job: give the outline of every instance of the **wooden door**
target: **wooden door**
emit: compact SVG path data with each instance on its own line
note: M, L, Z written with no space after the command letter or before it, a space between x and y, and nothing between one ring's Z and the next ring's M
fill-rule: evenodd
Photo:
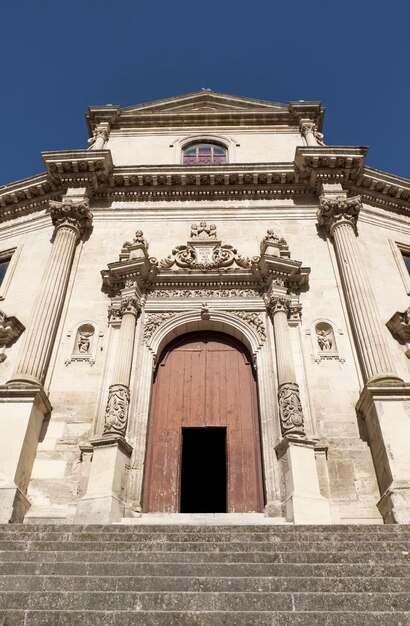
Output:
M182 429L192 427L225 427L227 452L227 512L261 511L263 507L263 496L260 441L256 384L249 356L243 345L230 337L220 333L202 332L182 336L167 347L162 355L153 387L148 433L148 440L143 493L143 511L179 512L180 508L180 482Z

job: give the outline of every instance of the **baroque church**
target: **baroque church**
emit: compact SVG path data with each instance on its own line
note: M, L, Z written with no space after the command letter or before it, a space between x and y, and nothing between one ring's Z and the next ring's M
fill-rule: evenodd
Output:
M410 522L410 224L410 181L366 166L367 147L327 145L323 130L324 109L319 102L276 103L204 91L130 107L91 106L86 114L90 145L77 150L43 152L44 173L0 188L1 363L0 410L0 522L103 524L200 514L219 514L236 519L270 518L274 524L386 524Z

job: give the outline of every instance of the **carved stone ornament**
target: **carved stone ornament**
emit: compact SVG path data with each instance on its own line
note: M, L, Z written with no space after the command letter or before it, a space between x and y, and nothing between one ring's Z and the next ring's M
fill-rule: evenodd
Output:
M242 257L232 245L224 244L216 240L216 226L212 224L208 227L207 223L202 221L199 225L192 224L191 229L191 238L186 244L178 245L172 250L172 254L159 262L157 266L161 269L169 269L175 265L180 268L196 270L209 270L229 267L235 264L241 268L250 269L252 261L248 258Z
M390 318L386 324L392 335L400 342L406 346L406 349L405 353L408 358L410 358L410 306L403 312L397 312Z
M24 325L14 316L8 316L2 311L0 311L0 363L6 359L5 349L13 345L24 331L25 329Z
M279 413L282 433L284 436L290 434L305 437L304 420L300 399L299 388L296 383L287 383L280 385L278 392Z
M91 149L96 142L100 137L104 143L108 140L110 131L110 127L108 123L102 123L94 128L92 137L87 140L88 144Z
M324 138L323 134L318 131L317 127L315 122L310 120L302 120L300 126L300 131L304 138L309 133L313 135L316 141L318 146L324 147L325 145L323 140Z
M227 312L240 318L249 324L256 332L262 341L266 341L266 331L264 322L263 322L259 313L255 312L232 310Z
M70 227L76 229L79 237L83 235L84 231L91 226L93 216L89 207L89 201L86 197L80 201L76 201L66 198L62 202L50 201L49 208L52 221L56 229L63 227Z
M320 198L319 210L317 214L318 222L320 226L324 226L327 231L332 234L336 226L343 223L348 223L355 229L362 205L360 196L348 198L344 196L337 196L334 198L330 198L323 195Z
M132 242L128 241L124 242L121 252L121 254L129 253L132 248L137 245L142 245L147 251L149 246L148 242L144 236L142 230L137 230L134 237Z
M273 295L265 298L265 303L267 308L269 312L273 315L280 312L285 312L288 317L291 305L291 301L289 297L285 295L281 296Z
M161 289L150 292L150 298L160 298L164 299L179 298L183 298L183 299L196 297L201 298L250 298L261 297L261 293L254 289L176 289L171 289L169 290Z
M104 435L111 434L118 434L124 436L126 432L130 394L127 386L119 384L110 386L108 399L106 408L105 417Z
M144 339L146 342L150 340L153 334L158 327L164 322L168 319L175 316L177 314L174 312L163 312L161 313L157 313L147 314L145 318L144 329Z
M133 296L127 296L122 298L119 309L122 317L126 313L130 313L137 317L141 311L141 302L137 297Z

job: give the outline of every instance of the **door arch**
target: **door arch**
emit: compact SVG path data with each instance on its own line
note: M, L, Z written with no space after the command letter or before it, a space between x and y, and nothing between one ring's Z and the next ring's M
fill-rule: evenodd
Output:
M209 442L210 429L218 430L217 440L221 441L221 429L225 429L226 447L226 512L263 511L263 487L260 438L256 383L248 350L238 341L222 333L205 331L180 336L163 350L153 384L148 430L148 436L143 491L143 511L177 512L181 510L181 476L182 442L188 445L202 434L200 429L208 430L207 437L201 440ZM209 466L203 470L211 475L213 466L212 452L208 458L206 454L201 456ZM183 436L194 430L198 431L194 437Z

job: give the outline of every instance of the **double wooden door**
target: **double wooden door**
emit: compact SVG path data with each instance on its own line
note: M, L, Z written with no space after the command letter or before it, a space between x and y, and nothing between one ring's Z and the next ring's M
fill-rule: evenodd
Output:
M187 484L187 474L198 471L185 460L185 480L181 480L181 468L182 460L201 456L199 462L203 467L203 475L196 487L204 492L199 496L206 500L206 490L214 490L219 473L219 480L226 481L226 512L262 511L263 497L260 439L256 384L249 356L244 346L232 338L221 333L202 332L182 336L166 348L161 358L153 385L144 480L143 499L143 511L181 512L181 485ZM186 450L182 453L183 440L185 445L199 445L198 452ZM226 472L215 468L226 462ZM207 437L201 438L201 428L207 430ZM218 437L212 437L211 429L218 432ZM225 453L220 451L222 441L226 449ZM226 453L225 462L220 455ZM208 474L211 482L206 486Z

